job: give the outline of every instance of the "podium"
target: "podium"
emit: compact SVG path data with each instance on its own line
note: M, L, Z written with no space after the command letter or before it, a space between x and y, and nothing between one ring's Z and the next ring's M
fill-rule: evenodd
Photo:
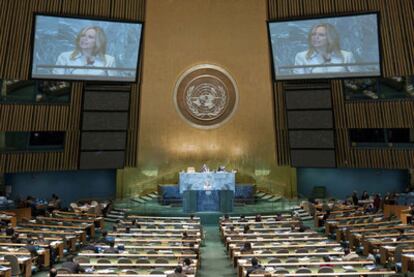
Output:
M204 172L202 173L180 173L179 182L179 188L183 198L183 211L189 213L201 211L220 211L224 213L231 212L233 209L235 186L235 173L229 172Z

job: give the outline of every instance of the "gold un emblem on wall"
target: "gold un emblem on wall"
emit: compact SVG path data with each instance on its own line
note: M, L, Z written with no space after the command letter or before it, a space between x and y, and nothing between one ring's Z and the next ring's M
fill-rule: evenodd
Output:
M234 80L229 73L219 66L207 64L201 64L193 67L184 72L177 81L174 92L174 102L177 110L181 117L191 125L195 127L207 129L219 127L231 118L235 111L238 103L238 94L236 84Z

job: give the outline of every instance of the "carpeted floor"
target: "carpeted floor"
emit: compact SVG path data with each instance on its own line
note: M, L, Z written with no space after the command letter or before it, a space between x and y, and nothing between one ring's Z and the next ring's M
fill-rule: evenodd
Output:
M205 246L201 250L201 267L199 271L198 277L233 277L237 276L236 271L233 267L228 256L227 256L225 247L220 238L219 230L217 225L207 225L203 227L206 234L205 241Z

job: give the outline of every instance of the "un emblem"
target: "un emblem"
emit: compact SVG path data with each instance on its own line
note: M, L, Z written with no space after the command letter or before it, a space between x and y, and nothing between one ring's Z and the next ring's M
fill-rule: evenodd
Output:
M174 102L177 110L183 119L195 127L202 128L215 128L221 125L231 118L237 106L238 100L238 96L236 84L230 75L223 69L214 65L204 64L192 67L181 75L176 84L174 94Z

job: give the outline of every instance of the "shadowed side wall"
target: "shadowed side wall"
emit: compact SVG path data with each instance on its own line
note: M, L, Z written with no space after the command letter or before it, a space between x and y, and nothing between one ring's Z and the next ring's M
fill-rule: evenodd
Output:
M300 168L297 170L298 190L298 194L303 195L307 197L312 195L313 186L322 186L326 187L327 197L334 197L339 199L343 199L351 195L352 191L357 191L360 196L365 189L369 194L378 193L382 195L388 192L398 192L403 191L409 185L409 175L407 170L390 170L368 169L333 169L311 168Z
M143 57L143 74L141 90L138 159L138 167L118 171L118 197L125 197L153 189L159 183L177 183L179 171L193 165L197 170L204 162L214 169L222 163L229 169L238 169L237 182L248 182L257 183L259 187L287 196L296 194L294 169L277 167L275 160L275 143L272 87L267 29L267 8L265 0L182 0L178 1L158 0L146 2L145 35ZM233 117L221 127L209 130L203 130L192 127L180 117L174 106L173 93L176 82L180 75L192 66L206 63L222 67L235 79L239 92L239 104Z
M115 170L91 170L87 171L70 171L52 172L28 173L6 174L5 179L5 183L11 186L11 199L20 199L25 198L29 195L33 196L37 198L49 200L52 193L57 194L62 200L62 205L67 207L71 202L75 202L82 199L113 199L115 195L115 184L116 175Z

